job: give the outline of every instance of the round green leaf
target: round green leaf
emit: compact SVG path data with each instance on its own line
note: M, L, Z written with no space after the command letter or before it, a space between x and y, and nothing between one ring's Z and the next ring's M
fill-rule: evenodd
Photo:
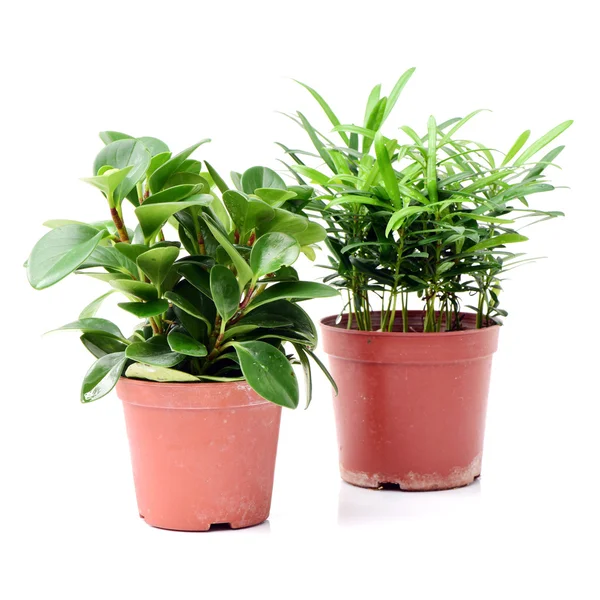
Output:
M78 268L83 269L94 267L102 267L112 271L116 271L135 278L138 274L138 268L136 263L128 258L123 252L117 249L118 243L116 247L106 246L97 246L85 261Z
M180 169L188 157L201 145L211 140L205 139L190 147L173 157L158 168L152 175L149 180L149 186L152 193L155 193L161 190L171 175L180 170Z
M199 194L188 197L184 200L175 202L167 202L155 204L146 204L136 207L135 212L146 240L154 238L170 217L176 213L192 206L207 206L211 204L213 200L213 196L206 194Z
M110 291L102 295L94 300L85 307L81 312L79 316L80 319L89 318L93 318L97 312L104 301L111 295L116 291L111 289Z
M158 300L158 293L156 288L151 284L135 280L127 279L117 279L109 282L112 287L126 294L135 296L141 300L148 301Z
M209 329L212 329L212 324L209 318L202 312L201 307L175 291L169 291L163 296L176 307L190 315L205 322Z
M121 375L127 359L124 352L117 352L100 357L85 374L81 391L81 401L87 403L98 399L106 395L113 389Z
M221 230L215 220L206 214L202 214L201 216L208 226L211 232L223 249L230 257L236 269L240 292L243 290L247 283L251 280L253 275L252 270L249 266L246 261Z
M267 303L282 299L289 299L298 300L329 297L339 295L339 291L328 285L315 282L307 282L299 281L297 282L280 282L268 288L251 302L249 308L252 309Z
M132 171L133 166L126 167L122 169L116 169L109 166L102 166L98 172L98 175L87 178L82 178L82 181L90 184L99 189L107 196L115 197L114 192L120 186L127 176Z
M254 192L259 198L273 207L279 207L285 203L289 199L295 198L297 194L293 191L280 189L268 188L257 188Z
M327 232L324 227L309 220L307 228L300 232L292 234L293 236L300 245L304 247L323 241L327 238Z
M207 355L207 349L205 345L182 332L178 331L173 331L168 334L167 340L170 348L174 351L187 356L202 357Z
M102 318L92 317L94 318L83 318L65 325L53 331L79 330L83 333L93 333L108 334L116 338L123 339L124 337L119 328L112 322Z
M254 194L256 189L269 188L274 188L283 190L287 190L287 186L281 177L274 171L265 167L257 166L249 169L244 172L241 178L241 183L243 191L248 194Z
M146 136L136 138L143 143L150 154L151 157L154 157L160 154L168 153L169 149L166 143L159 139L154 137Z
M180 262L177 266L177 271L191 284L209 298L211 298L210 285L210 273L198 264L191 262Z
M147 318L157 316L167 311L169 307L168 301L164 299L158 299L147 302L129 302L119 303L118 306L140 318Z
M142 271L146 274L155 286L159 288L167 276L172 266L179 255L179 248L172 246L153 248L139 255L137 259L137 264Z
M167 343L153 342L135 342L128 346L125 353L128 358L135 361L148 364L153 366L170 367L174 366L183 361L186 357L181 354L171 350Z
M125 375L126 377L136 379L143 379L158 382L199 382L199 379L195 376L185 372L169 368L157 366L153 366L137 362L130 365L127 369Z
M120 139L105 146L96 157L93 168L95 176L103 166L109 166L118 169L122 169L126 167L133 167L116 189L114 194L114 198L117 203L121 200L135 187L137 183L143 179L150 164L150 154L143 142L133 139Z
M199 184L188 184L174 185L152 195L143 202L145 206L156 204L180 201L193 195L202 192L203 185Z
M299 391L297 379L289 361L283 353L268 343L257 341L237 342L232 344L237 352L242 372L249 385L262 397L276 404L290 408L297 408L299 401Z
M109 144L115 141L123 139L133 139L133 137L127 134L121 132L111 131L104 131L99 133L99 136L105 145Z
M216 306L218 312L224 322L232 318L239 308L240 296L240 291L238 281L236 277L231 270L221 265L216 265L211 269L210 276L210 286L212 298Z
M27 267L27 273L30 284L36 289L44 289L56 283L77 269L92 253L98 244L108 232L104 230L100 231L87 225L72 224L56 228L45 234L34 247L28 260Z
M276 232L266 234L260 237L253 246L250 257L250 265L254 273L255 279L276 271L283 266L290 266L297 260L300 251L300 247L297 241L292 237L283 233Z
M149 250L149 246L142 244L136 244L120 242L114 245L114 248L130 260L135 263L139 255Z
M120 352L124 352L126 348L126 344L118 340L112 336L100 333L85 333L79 338L83 344L96 358L100 358L105 355Z
M296 214L280 208L274 208L274 217L270 220L258 224L258 234L259 236L269 232L279 232L295 235L308 229L309 222L307 218L301 215Z

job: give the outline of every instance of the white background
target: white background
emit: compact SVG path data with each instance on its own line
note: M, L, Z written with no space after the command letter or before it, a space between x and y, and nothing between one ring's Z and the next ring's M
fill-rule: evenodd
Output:
M355 598L378 595L409 598L598 598L599 525L598 291L598 54L596 21L583 2L325 2L132 2L14 2L3 10L1 124L3 245L1 382L0 413L1 597L10 600L36 598ZM274 166L281 153L272 141L308 145L293 123L275 112L301 110L327 131L316 104L290 77L307 82L323 94L345 122L361 120L368 91L380 81L388 91L404 69L418 67L387 125L388 135L405 122L422 131L431 112L441 120L482 108L494 109L473 121L464 132L505 150L526 127L539 136L564 119L574 118L554 179L568 187L543 198L544 207L566 211L567 217L530 229L529 252L549 258L512 274L502 301L509 313L494 367L482 481L458 491L418 494L362 490L340 483L329 388L319 378L311 410L284 413L271 519L267 524L249 530L188 534L151 529L137 516L121 407L114 395L86 407L78 403L80 379L92 360L73 334L40 335L69 321L104 288L75 276L42 293L29 288L22 265L48 218L106 219L102 198L77 178L90 175L93 158L101 146L96 133L107 128L163 138L177 151L206 136L215 140L197 154L225 173L259 164ZM337 311L330 301L308 305L315 318Z

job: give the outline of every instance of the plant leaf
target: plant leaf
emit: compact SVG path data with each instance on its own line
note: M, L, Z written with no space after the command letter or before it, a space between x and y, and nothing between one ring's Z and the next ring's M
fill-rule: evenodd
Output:
M216 171L208 161L203 161L214 183L221 193L224 194L229 188L225 182Z
M119 328L113 323L105 319L93 317L95 318L85 318L72 322L52 331L57 331L78 330L84 333L98 333L107 334L124 341L124 337Z
M305 352L314 360L325 375L334 389L336 396L339 393L338 386L326 367L313 351L306 348L304 348Z
M105 146L96 157L93 168L94 175L97 175L101 168L108 166L114 169L123 169L131 167L123 180L118 186L114 192L114 199L117 204L134 189L137 183L143 179L150 164L150 160L151 156L143 142L133 139L120 139Z
M392 202L396 209L400 209L402 205L397 179L395 174L389 157L388 150L383 137L379 130L375 137L375 150L380 172L382 176L385 188L389 195Z
M339 120L333 111L327 103L317 91L305 84L297 80L293 80L297 83L306 89L313 97L318 103L327 116L331 123L334 127L341 124ZM344 132L339 132L342 139L346 145L349 145L349 140Z
M109 282L112 287L128 295L131 295L144 301L152 301L158 299L158 292L155 286L148 283L129 279L114 279Z
M515 142L506 155L504 159L501 164L501 166L507 165L514 157L528 140L532 131L526 130L519 136Z
M79 338L83 344L97 359L107 354L112 354L118 352L124 352L126 348L126 344L118 340L113 336L100 333L85 333Z
M94 300L83 309L79 315L79 319L93 318L102 304L110 295L114 293L114 290L110 290L110 291L102 295Z
M143 232L145 239L148 241L154 238L172 215L187 208L194 206L207 206L211 204L213 197L207 194L197 194L182 201L153 204L143 204L135 208L135 212Z
M127 360L125 352L117 352L103 356L96 361L88 371L84 378L81 390L81 401L84 403L92 402L108 394L115 386L122 373Z
M281 282L269 287L255 298L250 304L248 308L249 311L255 309L260 306L276 300L287 299L301 300L306 299L320 298L337 296L339 292L331 286L315 282L297 281L299 282Z
M510 243L516 243L526 241L529 239L525 236L514 233L505 233L482 241L472 246L468 250L471 252L491 248Z
M236 269L240 292L244 289L247 283L252 279L253 275L252 270L230 241L222 232L213 218L206 214L202 214L201 216L218 242L231 259Z
M437 182L437 174L436 170L437 162L437 142L437 125L434 117L430 115L428 123L428 137L427 160L427 166L426 173L429 202L437 202L438 197Z
M136 342L129 345L126 350L125 354L129 359L154 366L165 367L171 367L176 365L184 360L185 356L177 352L172 352L165 339L164 343L155 336L152 340L158 340L154 342Z
M296 197L297 193L290 190L284 190L272 188L258 188L253 193L263 201L275 208L282 206L286 201Z
M293 237L284 233L276 232L272 232L261 236L255 243L252 249L250 257L250 265L254 273L254 281L261 277L274 272L283 266L291 266L298 258L300 251L300 245Z
M387 100L383 115L382 123L385 121L393 109L402 91L415 71L415 68L413 67L404 72L399 79L390 93Z
M305 408L308 408L311 402L312 396L312 379L311 366L306 353L302 345L297 343L293 344L303 369L305 377L305 389L306 397Z
M210 142L210 139L204 139L190 147L173 157L156 169L149 179L148 183L150 190L153 194L162 190L167 181L175 172L179 171L186 160L198 147L205 143Z
M119 303L118 306L140 318L148 318L160 315L167 311L169 307L167 300L160 298L162 299L153 300L146 302L129 302Z
M92 227L85 225L66 225L52 230L45 234L35 245L27 262L27 276L32 287L39 290L50 287L77 269L92 253L101 240L107 235L106 230L99 231Z
M123 139L133 139L133 136L121 132L111 131L104 131L99 133L100 138L105 145L107 145L115 141Z
M175 261L178 257L180 252L179 248L172 246L153 248L139 255L137 259L137 265L148 277L157 289L159 297L161 294L161 287Z
M211 295L218 312L224 323L228 322L238 310L240 299L240 289L237 278L228 268L221 265L215 265L210 272L210 283Z
M164 294L164 298L186 313L202 321L206 324L209 331L212 330L214 319L209 318L193 303L187 298L182 295L182 294L175 291L169 291Z
M241 177L241 184L243 191L247 194L254 194L256 189L263 188L273 188L287 190L287 186L281 177L273 170L265 167L257 166L249 169L244 172Z
M173 330L169 333L167 337L168 344L172 351L188 356L197 357L202 357L207 355L207 349L205 345L182 332Z
M212 298L210 287L210 273L199 265L192 262L179 262L177 265L177 271L191 284L209 298Z
M514 162L514 166L520 166L524 164L535 154L544 147L561 134L573 124L573 120L567 120L555 127L530 145Z
M249 385L262 397L276 404L290 408L297 408L299 400L298 383L291 364L284 354L266 342L256 341L232 342L239 359L242 372Z
M191 374L174 369L135 362L128 367L125 374L126 377L134 379L143 379L152 381L165 383L188 382L200 382L199 378Z

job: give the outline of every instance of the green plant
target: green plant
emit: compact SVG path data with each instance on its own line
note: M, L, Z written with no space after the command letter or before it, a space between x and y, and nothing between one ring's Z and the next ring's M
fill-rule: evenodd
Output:
M102 132L100 137L106 144L94 161L94 176L84 179L103 193L112 219L90 223L61 220L45 223L51 229L34 247L26 264L29 281L35 289L47 288L73 272L105 281L111 289L84 308L77 320L59 329L81 331L81 342L97 359L84 378L80 399L85 403L107 395L121 376L161 382L246 381L257 393L271 402L294 408L299 404L298 384L290 363L300 361L307 379L307 405L311 396L311 359L327 372L313 353L318 338L311 319L298 304L299 300L336 295L338 291L325 284L301 281L292 266L301 252L314 257L314 245L327 237L324 228L308 220L302 210L312 190L297 186L288 187L273 170L255 166L242 174L231 173L237 189L230 189L209 163L190 158L192 154L206 139L174 156L164 142L150 137L134 138L118 132ZM114 292L127 298L118 306L143 320L129 338L114 323L95 315L104 300ZM131 201L137 223L133 231L125 225L124 200ZM166 241L163 231L169 225L178 232L179 241ZM298 359L284 351L284 344L292 345Z
M347 291L347 328L393 330L398 311L401 315L401 331L409 331L408 310L409 294L417 294L424 304L422 329L426 332L461 329L461 304L466 296L475 296L476 327L495 323L507 313L498 305L503 274L530 259L507 249L507 245L528 240L517 226L556 217L563 213L530 208L528 197L555 189L544 176L565 146L556 147L539 159L534 157L573 123L569 120L562 123L526 147L530 131L523 132L505 155L479 142L458 138L459 130L481 110L439 124L430 116L424 136L407 126L400 127L407 140L404 144L383 134L382 129L414 69L410 69L402 75L388 97L381 97L381 85L375 86L369 96L362 125L343 124L318 92L302 83L320 105L341 142L335 142L315 129L303 114L287 115L306 131L313 145L312 151L293 150L279 144L295 164L286 165L301 185L309 181L319 187L307 209L314 211L328 224L331 275L324 279ZM381 317L376 323L372 322L372 302L380 303ZM307 164L318 160L316 167Z

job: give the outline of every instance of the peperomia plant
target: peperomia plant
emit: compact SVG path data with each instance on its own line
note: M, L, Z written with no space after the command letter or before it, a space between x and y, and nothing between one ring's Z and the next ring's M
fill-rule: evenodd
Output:
M302 210L313 190L298 186L288 187L275 171L255 166L242 174L231 173L237 189L230 189L209 163L189 158L206 139L173 156L166 144L152 137L133 138L118 132L102 132L101 137L106 145L95 159L92 177L84 179L103 193L112 219L90 223L60 220L45 223L52 229L37 242L26 264L29 281L35 289L47 288L73 272L105 281L111 289L84 308L77 320L59 329L81 331L81 342L97 359L84 378L80 400L93 401L109 393L123 373L127 377L162 382L246 381L258 394L272 402L295 409L299 402L299 387L291 364L299 361L307 378L307 405L311 396L311 358L329 375L313 352L318 339L314 324L297 301L339 293L328 285L300 280L292 266L302 252L314 258L314 245L327 237L324 228L308 220ZM114 292L126 297L118 306L143 320L129 338L114 323L95 316L103 301ZM122 205L126 199L133 204L136 227L128 229ZM176 229L179 241L165 241L165 228ZM289 344L295 353L285 353L284 344Z
M381 85L377 85L369 95L363 123L343 125L324 99L313 89L303 84L322 108L340 141L336 143L315 129L301 112L290 117L307 132L314 148L310 151L291 150L280 144L296 164L287 165L301 185L307 179L321 188L307 208L316 211L328 225L331 275L324 279L347 291L347 328L409 331L408 296L415 293L423 301L423 332L461 329L461 302L468 296L475 296L474 310L477 328L495 323L507 313L499 307L502 276L508 270L531 259L507 249L507 245L527 240L517 223L529 224L559 216L562 212L533 209L529 204L529 196L554 190L544 175L565 146L555 147L541 158L535 158L541 150L568 128L573 121L565 121L526 147L530 131L523 132L505 155L481 143L459 138L459 130L481 110L438 124L432 115L423 136L407 125L400 128L408 141L403 142L383 135L382 128L414 70L403 73L388 97L381 97ZM372 320L374 300L382 312L376 323ZM306 162L315 159L319 163L312 167ZM401 324L396 322L397 312L401 314Z

